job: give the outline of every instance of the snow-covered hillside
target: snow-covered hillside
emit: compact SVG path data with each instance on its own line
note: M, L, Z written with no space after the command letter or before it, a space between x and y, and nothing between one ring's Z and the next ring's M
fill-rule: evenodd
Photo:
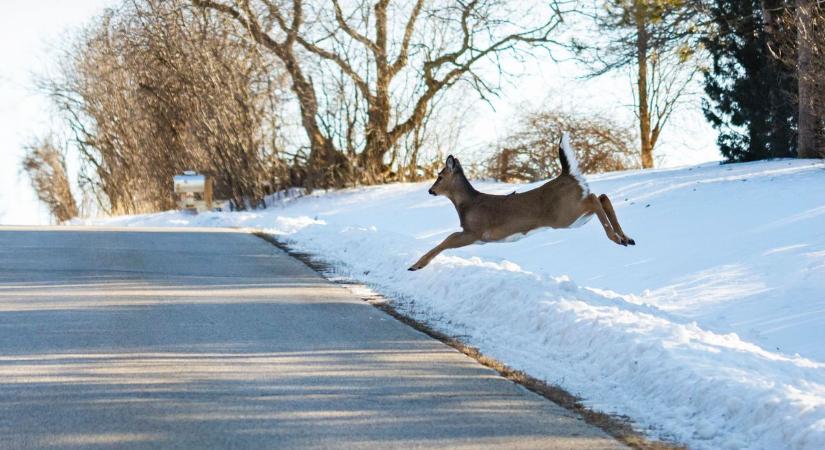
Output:
M236 226L260 228L279 235L297 250L311 253L335 266L338 275L358 280L396 300L397 307L465 340L488 355L582 396L588 405L599 410L627 415L649 434L681 441L696 449L743 448L825 448L825 164L808 160L782 160L734 165L711 164L680 169L624 172L589 177L592 192L610 195L623 228L638 245L625 248L608 241L596 220L579 229L543 231L514 243L478 245L445 252L422 271L407 272L408 265L458 227L458 217L448 200L427 195L428 183L393 185L324 193L287 201L263 211L251 213L212 213L195 216L177 213L115 218L97 222L112 225L171 226ZM477 189L495 194L526 190L536 186L489 183L476 183Z

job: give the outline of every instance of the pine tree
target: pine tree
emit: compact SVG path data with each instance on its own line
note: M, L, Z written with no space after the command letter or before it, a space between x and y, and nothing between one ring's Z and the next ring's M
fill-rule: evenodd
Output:
M782 33L772 21L771 12L781 11L784 4L783 0L713 0L709 13L715 25L715 32L703 38L703 43L712 56L712 68L705 75L705 91L708 97L703 102L704 115L720 133L717 142L723 155L731 162L748 161L778 157L795 157L797 147L797 106L794 97L797 85L792 68L785 65L771 55L768 47L773 33Z

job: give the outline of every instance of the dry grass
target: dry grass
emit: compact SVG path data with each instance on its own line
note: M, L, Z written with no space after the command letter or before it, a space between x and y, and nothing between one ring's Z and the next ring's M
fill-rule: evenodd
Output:
M531 376L521 371L515 370L497 360L482 354L477 348L466 345L458 339L436 330L424 323L404 315L392 306L388 300L377 295L364 300L401 322L442 342L474 359L481 364L494 370L505 378L514 382L581 416L586 422L603 430L621 442L633 448L643 450L687 450L686 446L667 442L651 440L634 430L629 419L625 417L615 416L593 410L583 405L578 397L557 386ZM330 266L318 260L309 254L294 251L271 235L261 232L255 232L254 234L299 260L323 276L330 271Z

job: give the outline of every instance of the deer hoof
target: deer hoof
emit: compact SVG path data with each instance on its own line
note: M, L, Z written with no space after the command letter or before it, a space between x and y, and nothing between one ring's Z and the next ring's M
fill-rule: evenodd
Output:
M629 237L627 241L629 245L634 246L635 246L635 242L632 238L631 240Z
M414 271L419 270L417 269L419 268L412 266L407 269L409 271Z

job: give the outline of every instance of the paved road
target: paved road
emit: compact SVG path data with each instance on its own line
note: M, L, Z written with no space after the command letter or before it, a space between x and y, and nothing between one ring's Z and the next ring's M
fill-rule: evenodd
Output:
M0 228L0 448L174 448L197 449L240 448L618 448L617 443L570 413L508 381L452 349L396 321L320 277L299 262L256 237L233 231L34 229Z

